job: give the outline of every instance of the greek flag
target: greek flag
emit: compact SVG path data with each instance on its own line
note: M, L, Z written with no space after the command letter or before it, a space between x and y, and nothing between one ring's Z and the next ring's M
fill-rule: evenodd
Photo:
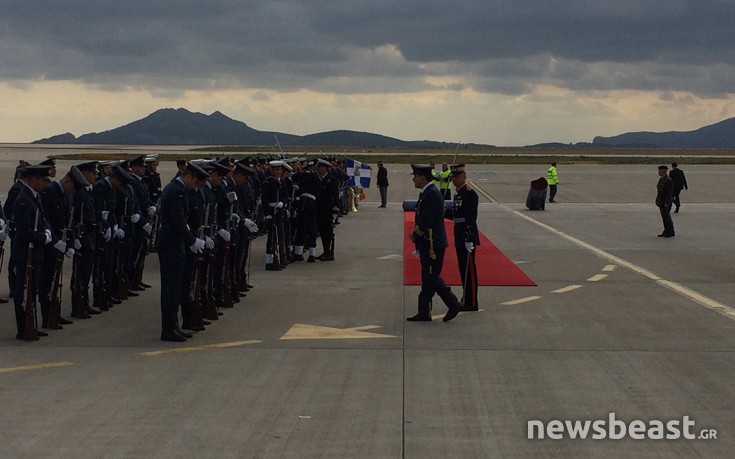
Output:
M349 158L345 160L346 170L349 177L348 186L358 186L369 189L372 170L371 166Z

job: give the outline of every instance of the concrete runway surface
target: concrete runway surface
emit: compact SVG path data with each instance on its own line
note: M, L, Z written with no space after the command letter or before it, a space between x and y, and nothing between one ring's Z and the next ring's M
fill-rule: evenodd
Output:
M254 242L251 270L255 289L217 322L182 345L159 341L158 258L149 255L144 279L155 287L99 316L72 324L35 343L15 341L12 304L0 307L0 457L318 457L497 458L520 457L730 457L735 449L735 306L732 178L735 166L683 166L691 189L682 193L682 211L674 216L676 238L657 238L663 227L654 201L657 178L656 166L559 165L559 201L538 213L523 208L530 181L545 174L545 165L471 166L469 176L480 192L480 229L537 283L537 287L481 287L479 295L481 312L463 313L452 322L406 323L404 317L415 314L419 287L402 286L402 200L417 198L406 165L389 165L389 206L381 210L377 188L366 189L367 199L336 228L336 261L295 264L280 272L264 271L264 237ZM528 421L541 420L548 428L555 421L609 421L611 414L629 425L690 419L694 435L716 429L718 439L572 439L566 431L560 439L528 439ZM0 179L9 189L12 164L3 160ZM172 164L160 167L164 181L172 176ZM4 266L0 296L8 295ZM69 316L69 290L63 302L63 315ZM434 315L447 311L437 298ZM60 162L59 175L72 163Z

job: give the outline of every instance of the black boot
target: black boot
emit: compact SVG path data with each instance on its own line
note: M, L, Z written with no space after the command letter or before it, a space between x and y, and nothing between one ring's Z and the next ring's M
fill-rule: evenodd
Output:
M430 312L430 307L429 300L423 299L419 296L418 303L418 313L414 316L406 318L407 321L430 321L432 320Z
M447 306L449 310L443 318L443 322L447 322L451 320L456 317L459 312L462 308L462 304L460 303L455 294L450 291L452 290L448 287L441 292L437 292L442 300Z

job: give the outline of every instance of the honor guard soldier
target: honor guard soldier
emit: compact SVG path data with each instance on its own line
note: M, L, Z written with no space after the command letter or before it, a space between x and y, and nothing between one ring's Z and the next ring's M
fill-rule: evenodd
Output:
M48 185L50 166L26 166L21 173L23 177L22 186L14 202L13 213L16 232L11 241L12 258L16 260L16 284L14 290L14 301L17 330L16 338L20 340L33 341L38 340L38 336L47 336L48 334L36 328L35 307L37 292L37 278L43 264L44 252L43 247L52 242L51 230L47 228L43 209L40 198L40 192Z
M137 205L140 210L140 215L137 222L134 223L134 230L131 259L128 268L129 289L135 291L141 291L146 288L150 288L150 285L144 283L142 277L149 239L151 235L153 228L151 221L156 211L156 206L151 203L149 189L147 182L145 160L145 154L135 158L130 161L131 175L133 179L129 184L134 194Z
M187 163L180 176L171 181L164 189L160 201L160 227L157 239L157 251L160 263L161 287L161 340L166 341L182 342L194 335L180 330L178 322L178 311L181 300L182 283L187 250L196 253L201 252L205 246L205 241L194 236L187 226L189 214L189 206L186 191L203 186L209 176L207 172L195 164Z
M283 173L285 165L282 161L276 160L269 163L273 175L267 177L263 184L262 203L265 214L266 225L267 229L266 254L266 270L282 270L285 266L285 260L281 259L280 240L279 240L283 233L281 226L281 210L284 206L283 199L281 195L281 177Z
M14 214L14 204L21 190L25 188L27 183L26 166L31 165L26 162L21 160L22 163L25 163L25 166L17 166L16 171L17 179L9 189L6 200L3 206L3 214L5 215L7 235L12 239L15 235ZM12 249L8 262L8 274L9 294L10 298L14 296L14 289L17 281L16 276L17 267L16 262L25 263L25 260L14 260Z
M452 207L444 212L446 218L454 221L454 243L457 256L459 271L463 286L462 311L478 311L477 295L478 283L475 259L475 251L480 242L477 224L478 204L479 200L476 191L467 187L465 168L464 164L451 165L451 180L455 187L455 194Z
M340 202L339 195L339 186L335 178L329 173L331 165L330 162L320 158L317 163L317 172L319 181L319 185L316 203L316 216L318 229L322 242L324 252L317 258L322 261L330 261L334 260L334 225L333 214L338 214Z
M412 164L414 186L421 190L415 209L415 226L410 238L414 243L420 259L422 284L418 299L418 313L414 316L406 318L410 321L431 321L431 301L436 292L449 309L442 321L446 322L453 319L459 312L462 305L441 277L441 273L447 242L444 226L444 201L439 190L432 181L432 166Z
M74 195L75 246L76 252L73 261L71 284L72 311L71 317L81 319L86 319L101 312L91 307L89 299L89 285L94 267L94 259L99 229L90 186L79 189ZM94 183L97 173L97 161L84 163L76 166L84 176L88 183Z
M64 257L71 258L75 255L73 228L73 195L76 191L89 185L84 176L75 165L70 170L61 180L48 184L40 194L48 229L51 230L52 242L44 247L44 262L37 286L42 315L42 328L55 329L60 329L64 326L73 322L60 316L60 305L62 293L59 289L63 267Z
M232 175L235 185L235 191L238 197L237 204L235 212L237 216L236 220L238 223L238 239L236 257L234 265L233 279L235 288L243 295L249 290L250 286L248 283L246 268L250 252L250 245L251 239L257 232L259 228L252 218L255 208L254 195L251 178L254 177L255 170L248 165L247 161L241 160L236 162Z
M294 175L294 182L298 189L297 219L294 252L294 256L303 260L304 249L308 250L308 255L307 262L314 263L316 259L316 237L317 233L316 212L316 200L319 193L320 181L316 172L313 170L315 166L315 161L309 161L304 164L305 170Z

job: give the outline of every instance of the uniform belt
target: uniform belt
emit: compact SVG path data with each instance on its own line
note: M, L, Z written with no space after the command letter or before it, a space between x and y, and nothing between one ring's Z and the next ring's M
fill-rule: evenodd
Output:
M466 219L465 217L456 217L458 218L454 218L454 223L465 223Z
M308 193L301 193L301 195L299 196L306 197L307 197L311 199L316 200L316 196L312 194Z

